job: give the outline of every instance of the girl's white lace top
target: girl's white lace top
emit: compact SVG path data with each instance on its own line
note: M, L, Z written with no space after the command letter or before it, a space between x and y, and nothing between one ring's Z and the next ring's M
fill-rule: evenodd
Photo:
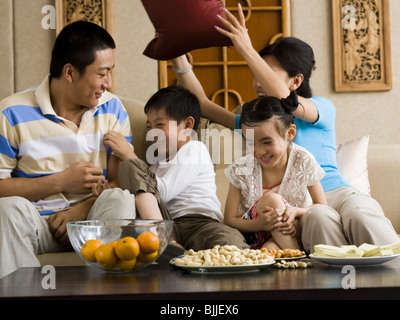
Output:
M286 170L280 185L272 189L263 190L262 183L262 168L258 160L254 158L253 154L249 154L234 161L235 162L225 169L225 173L232 185L241 190L241 199L238 211L238 216L242 217L255 203L262 196L263 192L275 192L283 196L290 206L299 207L306 207L313 203L307 187L315 184L321 180L325 174L323 170L316 161L313 155L303 148L294 143L290 143L288 147L289 156Z

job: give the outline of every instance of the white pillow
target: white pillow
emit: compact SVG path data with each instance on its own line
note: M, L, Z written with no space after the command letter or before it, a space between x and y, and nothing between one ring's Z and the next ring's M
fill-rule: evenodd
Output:
M364 136L359 138L358 138L337 146L337 161L338 167L340 172L343 176L353 187L366 194L370 196L370 185L368 177L367 157L369 138L369 136Z

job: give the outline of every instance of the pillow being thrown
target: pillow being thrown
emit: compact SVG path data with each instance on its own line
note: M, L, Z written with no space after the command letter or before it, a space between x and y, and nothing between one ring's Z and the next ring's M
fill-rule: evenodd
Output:
M144 7L156 31L157 35L147 46L143 54L153 59L160 60L170 60L193 50L203 48L225 46L232 46L231 40L217 31L214 26L223 27L217 16L218 15L225 17L224 9L221 0L141 0Z

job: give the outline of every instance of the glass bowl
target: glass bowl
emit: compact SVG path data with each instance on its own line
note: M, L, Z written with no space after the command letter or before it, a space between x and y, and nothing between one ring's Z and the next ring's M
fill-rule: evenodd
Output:
M67 223L67 231L72 246L81 259L91 266L109 271L122 272L136 271L145 267L157 260L157 258L161 256L168 244L172 233L173 222L166 220L140 220L121 219L117 220L92 220L71 222ZM127 258L121 259L117 254L117 243L119 239L130 237L137 239L139 235L146 231L153 233L152 239L158 238L159 244L156 251L150 252L146 248L138 246L139 253L134 260L132 259L128 264ZM96 252L96 246L86 246L86 252L80 250L88 240L98 240L104 245L114 245L114 253L117 259L113 256L112 249L102 250L104 254L100 257L100 252ZM92 258L88 258L87 253L92 251L93 255ZM147 250L147 253L141 251Z

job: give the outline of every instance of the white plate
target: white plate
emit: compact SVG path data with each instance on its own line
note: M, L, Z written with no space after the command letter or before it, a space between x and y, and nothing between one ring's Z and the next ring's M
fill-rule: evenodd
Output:
M268 263L248 265L242 265L220 266L194 266L176 265L174 261L182 256L170 259L170 265L175 268L181 269L195 273L211 273L215 274L218 273L229 273L252 272L256 272L269 267L275 264L275 261L273 261Z
M352 265L356 266L367 265L371 265L382 264L398 257L400 254L393 255L387 256L365 257L350 257L346 258L342 257L321 257L315 256L312 254L310 254L309 257L317 261L331 265Z

